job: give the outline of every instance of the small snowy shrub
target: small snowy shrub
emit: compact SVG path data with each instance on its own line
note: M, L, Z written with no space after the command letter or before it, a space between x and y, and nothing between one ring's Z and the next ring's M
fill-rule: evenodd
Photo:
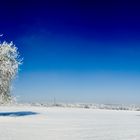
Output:
M19 58L19 54L16 47L15 46L11 41L11 43L3 42L4 43L0 43L0 104L8 103L12 101L12 97L10 93L11 85L11 83L13 79L16 75L17 71L18 73L18 68L21 63L21 60Z

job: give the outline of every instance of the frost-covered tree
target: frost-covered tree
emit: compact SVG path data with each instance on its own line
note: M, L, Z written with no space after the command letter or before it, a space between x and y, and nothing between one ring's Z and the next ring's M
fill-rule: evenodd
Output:
M16 75L17 71L18 73L18 68L21 63L21 62L19 58L19 54L17 50L17 46L16 48L11 41L11 43L3 42L4 43L0 43L0 104L7 103L11 101L12 99L12 97L10 93L12 80L13 80Z

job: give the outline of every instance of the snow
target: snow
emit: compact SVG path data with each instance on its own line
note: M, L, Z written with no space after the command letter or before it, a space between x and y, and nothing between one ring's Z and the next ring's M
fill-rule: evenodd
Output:
M105 110L99 109L94 109L74 108L52 107L45 107L23 106L0 106L0 140L140 140L140 134L139 132L140 128L140 112L138 111Z

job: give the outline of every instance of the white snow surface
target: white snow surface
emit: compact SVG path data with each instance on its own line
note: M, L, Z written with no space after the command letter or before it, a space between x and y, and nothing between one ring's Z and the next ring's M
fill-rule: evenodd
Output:
M73 108L49 107L44 107L22 106L10 106L12 107L0 106L0 140L140 140L140 111L125 111L107 110L95 109ZM29 114L35 112L39 114Z

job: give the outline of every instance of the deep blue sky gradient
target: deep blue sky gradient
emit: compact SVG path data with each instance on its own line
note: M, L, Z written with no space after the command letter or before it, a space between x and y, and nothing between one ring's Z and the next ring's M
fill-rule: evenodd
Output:
M0 11L1 13L0 32L4 34L0 41L6 40L9 41L13 40L17 47L18 47L22 57L24 58L24 62L19 73L19 78L16 80L15 85L14 94L18 96L20 101L26 101L39 102L52 101L54 97L59 101L70 102L89 102L112 103L139 103L140 95L140 13L139 3L122 0L122 1L72 1L34 1L15 1L3 2Z

